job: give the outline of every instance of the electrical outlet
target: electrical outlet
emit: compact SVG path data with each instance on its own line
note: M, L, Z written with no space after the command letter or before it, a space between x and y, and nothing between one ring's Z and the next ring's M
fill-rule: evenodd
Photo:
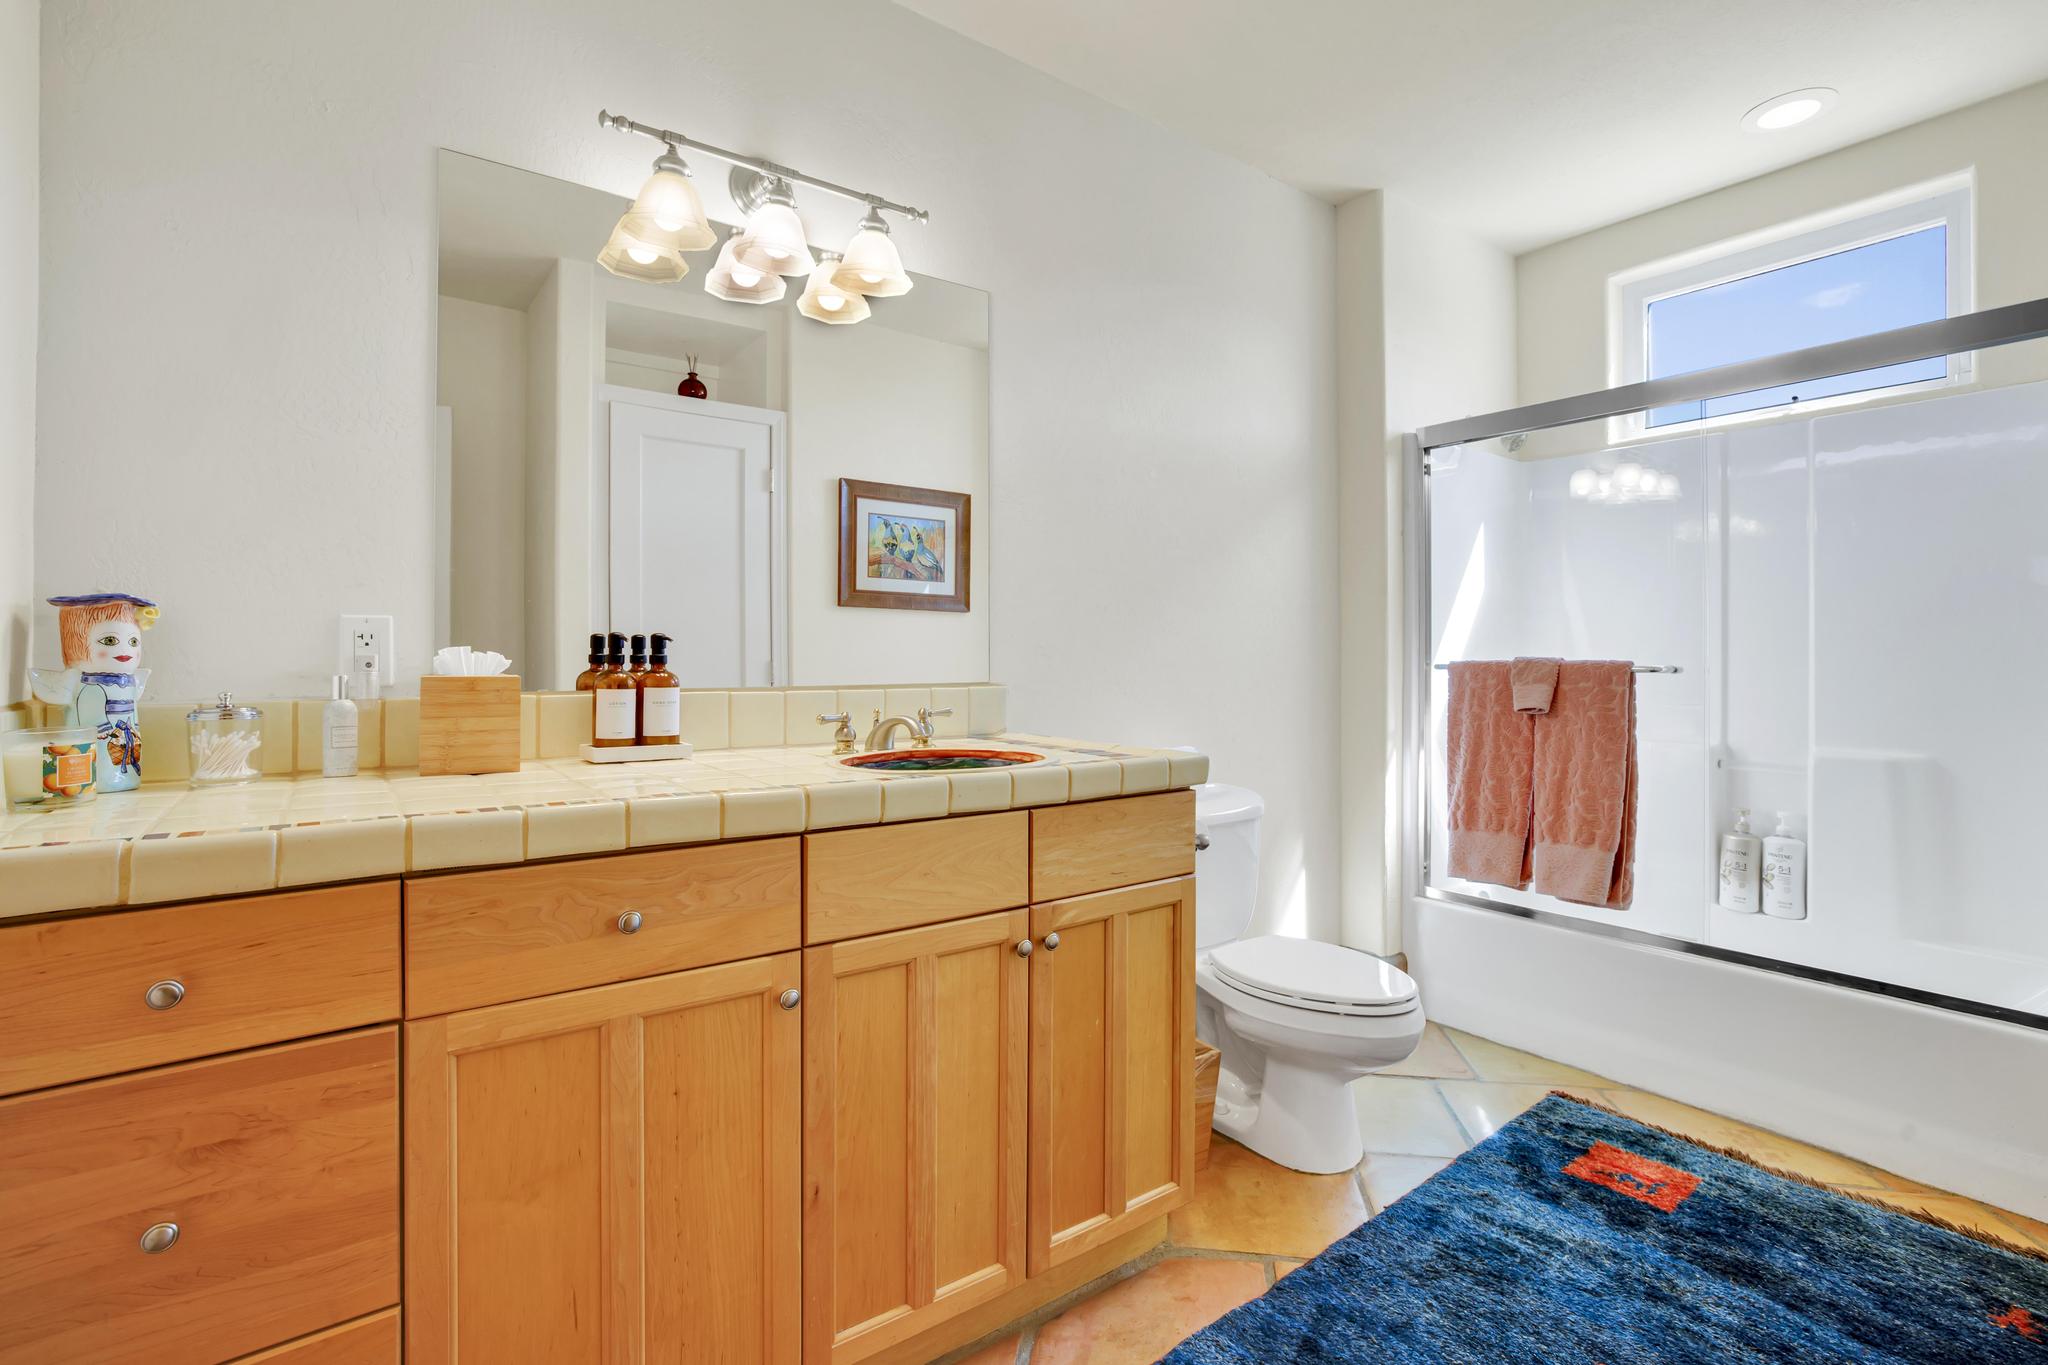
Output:
M373 689L389 686L395 682L395 644L394 617L387 615L342 615L338 619L337 650L337 672L349 676L354 682L353 697L367 699L375 695Z

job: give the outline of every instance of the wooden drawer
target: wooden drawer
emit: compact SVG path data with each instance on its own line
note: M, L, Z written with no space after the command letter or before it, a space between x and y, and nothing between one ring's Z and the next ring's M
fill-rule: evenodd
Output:
M795 836L416 879L405 882L406 1016L426 1016L785 951L799 946L801 851ZM639 915L637 930L624 932L620 918L630 913Z
M210 1365L392 1305L399 1296L399 1134L396 1029L388 1026L1 1100L0 1104L0 1365L112 1365ZM141 1249L147 1229L175 1223L177 1240L153 1254Z
M238 1359L233 1365L400 1365L400 1309L392 1308Z
M399 890L394 881L0 927L0 1095L398 1018L400 1001ZM157 994L160 1005L182 990L175 1004L153 1009L148 1001L153 985L176 982Z
M1031 811L1031 899L1035 903L1194 873L1194 793L1185 790L1152 795L1044 808Z
M805 943L818 944L1021 906L1028 902L1028 815L1017 811L806 835L804 882Z

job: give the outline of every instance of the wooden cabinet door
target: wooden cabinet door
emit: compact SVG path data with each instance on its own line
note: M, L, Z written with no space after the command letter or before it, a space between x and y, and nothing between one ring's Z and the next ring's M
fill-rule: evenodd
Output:
M805 951L804 1204L805 1360L816 1365L860 1360L1001 1294L1024 1278L1025 1123L1027 963L1017 950L1029 925L1020 909L811 948Z
M792 1363L798 1359L801 1015L779 999L799 984L800 959L789 953L422 1020L406 1024L406 1340L409 1365L641 1365L648 1362Z
M1185 877L1032 906L1031 927L1037 949L1030 958L1029 1272L1039 1274L1169 1211L1185 1201L1193 1174L1194 878Z

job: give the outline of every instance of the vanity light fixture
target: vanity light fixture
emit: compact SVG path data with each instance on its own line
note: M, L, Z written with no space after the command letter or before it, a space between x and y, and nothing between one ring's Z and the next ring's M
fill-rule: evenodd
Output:
M786 295L787 285L783 277L777 273L746 264L739 258L747 245L746 237L735 228L729 235L705 281L706 292L726 301L759 304L775 303Z
M921 224L930 221L926 211L751 157L600 110L599 125L661 141L666 149L650 180L599 258L606 268L630 278L670 282L689 271L680 254L718 244L680 154L684 148L731 164L730 184L734 202L746 216L745 228L727 237L706 283L707 292L732 301L769 303L783 294L782 277L811 275L811 283L798 303L804 314L832 324L857 321L871 314L863 296L887 297L906 293L912 286L882 215L890 212ZM793 200L797 184L863 203L867 211L845 255L824 253L841 278L821 280Z
M909 292L914 284L902 266L899 254L889 235L888 225L877 210L870 206L834 273L833 282L843 289L869 297L894 297Z
M818 266L812 273L798 304L798 310L805 316L824 323L839 325L859 322L870 316L871 309L863 296L836 283L835 278L840 259L836 253L822 252Z

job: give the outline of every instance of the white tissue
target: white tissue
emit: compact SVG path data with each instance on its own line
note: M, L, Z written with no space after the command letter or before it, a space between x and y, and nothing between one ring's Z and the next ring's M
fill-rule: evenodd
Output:
M433 659L433 670L436 675L449 676L492 676L504 673L511 662L505 655L492 651L478 651L467 645L454 645L438 650Z

